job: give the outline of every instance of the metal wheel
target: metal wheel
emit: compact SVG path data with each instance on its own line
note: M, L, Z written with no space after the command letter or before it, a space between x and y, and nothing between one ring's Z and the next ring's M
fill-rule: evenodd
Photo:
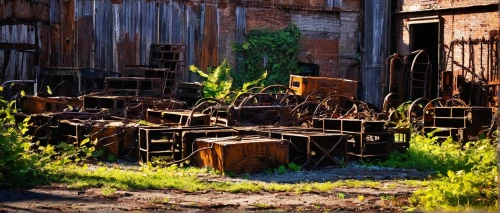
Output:
M254 125L275 125L279 124L280 120L279 118L280 114L277 110L258 106L279 106L283 107L279 102L273 95L265 93L257 93L249 96L242 101L239 107L253 107L253 109L248 111L244 112L240 115L242 119L246 123Z
M248 97L252 95L253 93L248 92L245 92L237 94L235 98L232 100L231 105L234 106L239 106L242 102L244 100Z
M444 106L451 107L461 106L462 107L468 106L468 104L467 104L461 99L450 99L446 101Z
M421 131L423 128L423 118L425 111L424 112L425 107L429 102L429 100L425 98L418 98L417 100L413 101L409 108L408 107L407 116L410 126L416 131Z
M259 93L265 93L273 95L279 102L277 102L281 105L294 106L298 105L299 100L294 90L286 86L280 85L272 85L262 89Z
M322 107L318 101L305 101L300 104L293 109L292 109L290 113L291 121L291 125L293 126L312 127L313 117L315 111L318 106ZM322 109L326 111L326 108Z
M200 99L192 109L190 115L187 120L185 126L190 126L191 124L192 118L196 112L210 115L211 117L216 110L215 109L216 106L220 106L224 104L222 101L212 98L202 98L204 99Z
M230 103L239 95L236 92L232 91L229 92L229 93L224 96L224 97L220 99L221 102L226 103Z
M357 115L358 119L377 120L379 119L378 116L382 111L381 109L372 104L368 103L358 100L354 100L354 103L356 103L358 110Z
M313 117L324 118L355 118L358 111L357 105L355 103L352 99L346 96L340 95L331 95L326 98L322 101L320 103L317 107L314 112Z
M327 87L319 87L308 94L305 99L307 101L316 101L320 102L329 96L337 94L340 94L340 91L336 89Z

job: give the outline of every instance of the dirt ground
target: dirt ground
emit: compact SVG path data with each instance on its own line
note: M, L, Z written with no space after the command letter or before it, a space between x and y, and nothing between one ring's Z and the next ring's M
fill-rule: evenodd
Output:
M137 190L118 191L111 197L102 196L100 188L91 188L83 190L70 190L61 185L55 185L25 189L14 189L10 188L0 189L0 212L86 212L90 211L105 212L146 211L187 211L192 212L203 211L313 211L368 212L393 212L404 211L403 207L408 206L408 197L417 189L413 186L409 186L397 183L397 180L406 179L424 179L429 173L407 170L371 167L365 167L353 165L345 168L335 168L311 171L292 172L281 175L264 173L251 175L245 179L220 176L215 177L210 175L199 177L205 181L245 181L289 183L318 182L341 180L364 179L373 179L380 180L380 187L373 188L361 187L352 188L344 187L336 188L332 191L327 193L309 193L281 192L233 193L213 191L207 191L192 193L173 190ZM363 199L358 198L361 194Z

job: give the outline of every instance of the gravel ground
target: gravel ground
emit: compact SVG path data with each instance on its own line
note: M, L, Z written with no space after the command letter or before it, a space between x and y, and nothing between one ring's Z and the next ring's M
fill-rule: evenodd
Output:
M237 178L230 178L234 181L242 181L249 180L265 182L286 183L317 182L323 182L343 180L383 180L414 179L424 179L433 173L429 172L418 171L414 169L401 169L373 166L363 166L355 164L349 164L348 166L340 168L329 168L314 170L308 170L310 171L303 170L295 172L288 172L284 174L277 174L276 172L273 174L262 173L252 174L242 179L241 177Z

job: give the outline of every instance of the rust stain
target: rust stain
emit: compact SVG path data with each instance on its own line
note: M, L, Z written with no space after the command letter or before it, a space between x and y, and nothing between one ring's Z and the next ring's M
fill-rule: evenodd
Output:
M212 5L206 5L205 12L205 19L203 35L202 48L200 67L202 70L206 70L208 66L218 66L218 37L217 14L217 10L216 6Z
M111 3L114 4L122 4L123 0L111 0Z
M0 8L2 8L3 13L0 13L0 19L33 19L47 21L51 18L49 16L50 4L50 0L40 0L35 3L33 1L21 0L8 0L6 1L0 1Z
M118 42L116 46L117 48L118 59L118 63L119 67L117 67L117 72L121 72L124 66L129 65L133 65L138 64L138 56L139 50L138 52L139 35L137 34L134 35L133 38L129 38L131 37L129 33L124 33L124 38L122 41Z

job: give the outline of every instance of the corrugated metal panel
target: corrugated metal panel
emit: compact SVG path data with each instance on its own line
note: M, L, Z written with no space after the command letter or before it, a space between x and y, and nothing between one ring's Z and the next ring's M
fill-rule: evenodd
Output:
M113 4L109 1L95 1L95 13L94 17L95 23L94 28L95 56L95 60L94 67L114 71L113 67L113 36L114 32L113 23L114 23L113 19L114 17L112 11Z
M33 44L35 43L35 39L34 26L28 25L3 25L5 26L0 26L0 43L24 43Z
M60 23L60 0L50 0L50 23L53 24Z
M141 27L139 32L141 35L140 37L141 39L139 51L140 51L140 56L139 60L140 64L147 64L149 61L149 52L150 44L156 42L157 33L158 17L158 12L159 8L156 2L144 2L141 8Z
M362 99L366 102L381 106L383 100L381 87L381 77L380 77L384 61L388 55L389 47L388 41L390 8L389 1L383 0L374 0L370 1L365 1L365 44L363 56L363 65L361 75L363 88L362 89Z
M172 38L171 43L178 44L183 44L185 41L185 37L184 39L185 33L186 22L185 15L185 4L182 2L173 1L172 3L171 1L172 9L172 26L171 30Z
M195 51L195 47L196 29L199 25L198 21L199 19L197 15L197 11L199 11L199 6L197 5L190 5L186 7L187 27L187 31L186 42L187 46L186 53L186 64L189 65L194 64ZM191 78L191 74L192 73L189 72L185 73L184 80L189 81L193 78Z
M328 7L342 7L342 0L326 0L325 2L325 6Z
M1 74L0 76L0 80L27 79L31 78L32 69L32 65L34 61L34 54L25 52L13 51L0 51L0 70Z
M160 25L160 30L159 35L161 44L162 43L170 43L171 41L171 36L172 16L172 8L170 3L165 3L160 5L160 19L159 17Z

